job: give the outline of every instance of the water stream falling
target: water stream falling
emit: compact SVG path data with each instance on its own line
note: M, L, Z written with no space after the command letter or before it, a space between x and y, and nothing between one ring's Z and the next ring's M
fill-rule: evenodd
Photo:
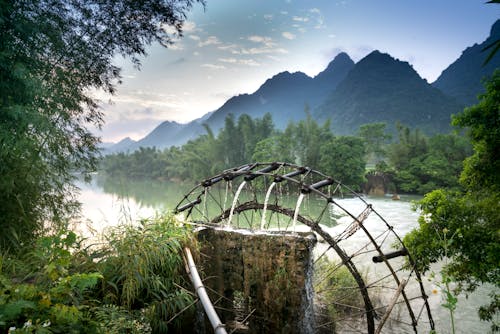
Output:
M210 187L206 187L204 190L204 196L203 200L204 204L204 213L205 217L208 217L208 207L207 200L208 188Z
M292 226L293 230L294 234L295 233L296 225L297 220L301 204L304 198L304 194L302 193L301 193L298 198L297 201L294 213Z
M272 182L268 189L265 197L263 209L262 214L261 224L260 229L263 230L264 228L266 212L269 198L272 190L276 184L276 182Z
M227 210L226 209L226 205L228 196L229 186L229 182L226 182L225 188L225 192L223 204L223 211Z
M234 211L235 206L236 206L239 195L246 183L246 181L242 181L235 194L232 205L230 211L226 226L229 227L231 224L232 219Z

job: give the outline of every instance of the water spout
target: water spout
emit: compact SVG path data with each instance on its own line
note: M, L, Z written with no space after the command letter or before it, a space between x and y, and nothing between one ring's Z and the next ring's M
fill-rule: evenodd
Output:
M264 228L266 212L269 198L272 190L276 184L276 182L272 182L268 189L265 197L263 209L262 214L261 224L260 229L263 230Z
M298 198L297 200L296 207L294 212L293 221L293 231L295 234L296 224L297 220L301 204L305 195L304 193L301 193Z
M227 210L226 209L227 200L228 196L229 186L229 182L226 182L225 188L225 192L223 204L223 211Z
M205 187L204 190L204 200L203 198L204 206L204 210L205 212L204 211L205 216L204 216L208 221L208 207L207 200L208 188L210 187Z
M231 224L232 219L234 211L235 206L236 206L239 195L246 183L246 181L243 181L238 188L235 194L232 205L231 207L229 217L226 225L228 228Z

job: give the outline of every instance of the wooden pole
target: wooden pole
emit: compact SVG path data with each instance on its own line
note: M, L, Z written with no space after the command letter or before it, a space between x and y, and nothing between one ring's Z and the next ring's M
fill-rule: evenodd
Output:
M380 334L382 329L382 328L389 317L400 295L407 283L407 282L404 278L400 283L397 290L392 299L386 311L386 312L379 323L377 328L375 332L375 334Z

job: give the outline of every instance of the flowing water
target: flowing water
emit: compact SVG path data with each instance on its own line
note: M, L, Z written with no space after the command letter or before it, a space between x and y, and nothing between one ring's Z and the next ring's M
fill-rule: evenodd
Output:
M270 195L273 189L276 184L276 182L272 182L267 191L266 194L264 202L264 207L263 207L261 223L260 228L262 231L264 228L264 226L266 222L266 213Z
M97 178L89 184L83 183L78 184L81 189L80 200L82 204L82 212L83 224L77 225L77 230L85 235L98 234L107 228L122 223L135 223L138 219L154 217L158 212L164 212L173 209L188 191L192 188L193 184L185 184L150 182L131 182L127 180L107 180ZM411 201L419 198L401 195L401 201L392 201L390 196L380 197L371 197L364 199L372 204L374 209L391 224L398 235L403 236L417 226L418 213L412 210ZM479 321L477 314L477 307L486 303L489 299L488 294L494 289L489 286L483 286L471 295L459 297L455 318L457 326L456 333L489 333L489 324ZM443 293L435 283L436 279L425 276L424 281L429 291L438 291L434 294L429 292L429 302L431 306L438 333L451 333L449 323L450 319L447 310L441 307ZM331 215L338 215L337 226L327 227L333 231L344 229L351 219L332 209ZM314 199L301 205L296 196L290 196L289 203L293 206L300 207L300 214L310 206L314 206ZM341 203L343 207L357 214L359 210L355 207L357 202L352 199L342 199ZM350 247L356 248L356 235L349 239ZM240 184L239 191L243 193L244 184ZM439 273L439 266L435 265L433 270ZM297 224L297 229L305 227L301 224ZM397 328L393 333L398 333Z
M231 223L234 212L234 209L238 201L239 196L246 183L246 181L242 181L236 192L235 196L234 197L230 211L229 217L227 221L226 226L231 226Z

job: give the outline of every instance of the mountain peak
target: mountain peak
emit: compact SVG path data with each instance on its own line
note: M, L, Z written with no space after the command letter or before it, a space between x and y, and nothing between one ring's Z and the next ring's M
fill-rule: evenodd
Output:
M330 62L325 71L327 71L334 68L339 66L354 65L354 63L347 53L343 52L337 54L334 59Z
M346 72L352 68L353 66L354 68L354 63L350 57L344 52L340 52L342 53L337 54L333 60L329 63L326 69L318 74L315 78L319 78L333 74L340 71L342 72Z
M344 52L341 52L329 63L326 69L318 74L314 79L318 85L318 89L322 90L325 93L329 93L333 91L342 80L346 77L349 72L355 65L351 58Z
M384 78L390 80L415 80L424 81L408 62L399 60L394 58L388 54L377 50L373 51L358 62L354 70L369 76L371 72L373 77Z
M500 19L493 24L490 33L490 37L496 36L500 36Z
M475 44L465 50L457 60L445 69L433 84L434 87L455 98L466 106L472 105L478 102L477 95L485 91L482 82L483 78L491 75L496 68L500 67L500 54L495 55L485 66L484 62L491 51L484 49L500 38L500 20L497 20L492 26L490 35L482 44Z
M273 94L279 91L287 91L291 87L301 85L306 85L313 79L302 72L297 72L291 73L288 71L278 73L271 78L266 80L262 86L258 89L256 93L261 94Z
M267 80L268 83L268 81L277 80L286 80L296 78L311 78L304 73L299 71L291 73L292 72L287 71L283 71L275 75L270 79Z
M366 56L360 62L367 59L373 61L379 61L390 62L399 61L390 55L386 53L381 52L378 50L374 50Z

